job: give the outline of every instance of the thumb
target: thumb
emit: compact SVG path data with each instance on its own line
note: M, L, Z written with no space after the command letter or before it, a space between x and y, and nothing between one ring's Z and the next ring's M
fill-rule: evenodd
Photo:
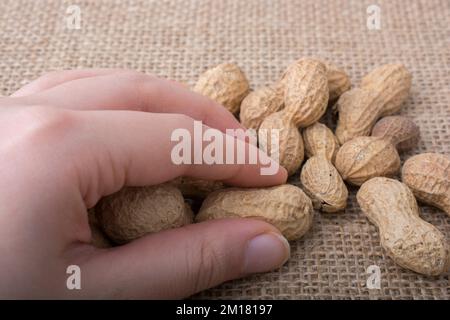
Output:
M83 272L83 293L90 297L117 298L183 298L226 281L254 273L265 272L279 267L289 258L290 250L287 240L272 226L262 221L247 219L223 219L195 224L150 235L123 246L100 251L82 266Z

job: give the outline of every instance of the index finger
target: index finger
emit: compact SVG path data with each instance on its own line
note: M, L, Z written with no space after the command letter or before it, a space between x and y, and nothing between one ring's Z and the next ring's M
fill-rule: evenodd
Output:
M137 72L131 71L78 79L67 82L29 96L13 98L27 104L38 105L47 105L76 110L128 110L161 113L169 113L184 114L209 126L218 129L223 132L227 129L233 129L244 128L231 113L219 104L208 98L193 92L176 82Z
M95 203L101 196L105 196L115 192L126 186L142 186L159 184L173 179L179 176L189 176L202 179L223 181L228 184L245 187L257 187L270 186L285 183L287 176L286 170L273 161L269 156L253 145L213 129L218 139L224 140L229 139L235 143L231 147L236 154L236 150L245 150L244 163L231 162L207 163L204 157L206 145L200 145L199 149L195 150L195 123L192 118L184 116L123 111L88 111L73 115L82 122L72 143L63 144L68 152L73 154L77 168L83 168L78 173L78 179L81 183L81 190L84 199L90 199L88 205ZM179 162L174 158L174 154L179 154L174 147L179 144L172 139L174 131L182 129L194 139L194 149L187 156L188 162ZM228 146L224 143L214 151L226 156ZM256 162L252 164L247 158L252 151L257 155ZM203 157L201 163L195 163L196 154ZM273 169L268 174L263 168ZM85 195L94 190L94 195ZM203 125L202 130L209 129Z

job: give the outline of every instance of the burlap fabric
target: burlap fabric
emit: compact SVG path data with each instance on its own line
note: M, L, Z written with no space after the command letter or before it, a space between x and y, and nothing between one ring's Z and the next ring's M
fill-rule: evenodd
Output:
M403 157L426 151L450 153L450 4L449 0L397 1L375 1L381 9L381 30L368 30L366 8L374 2L365 0L343 1L294 0L172 1L59 1L1 0L0 5L0 94L7 95L28 81L49 70L88 67L110 67L131 68L187 82L193 84L198 75L208 67L224 61L235 61L243 68L254 87L272 83L292 60L302 56L319 56L334 62L348 70L354 84L373 66L401 60L413 74L413 87L402 113L411 116L421 128L422 138L419 147ZM349 205L344 214L316 214L314 228L302 239L292 243L292 256L289 262L277 271L230 282L199 294L195 298L357 299L366 298L407 299L434 299L450 297L449 276L424 277L396 266L383 252L376 229L362 214L355 200L355 189L351 189ZM450 238L450 217L431 207L423 207L423 218L435 225ZM81 29L69 29L65 20L67 6L77 4L81 10ZM381 268L381 289L368 289L366 268L374 264Z

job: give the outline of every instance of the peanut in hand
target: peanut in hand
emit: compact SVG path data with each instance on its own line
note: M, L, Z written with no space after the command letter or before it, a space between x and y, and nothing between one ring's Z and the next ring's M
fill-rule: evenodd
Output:
M300 238L311 228L313 220L314 212L311 201L300 188L288 184L279 186L267 188L230 188L216 191L211 194L205 199L199 212L196 218L197 222L213 219L228 218L253 218L263 220L275 226L288 240L292 240Z

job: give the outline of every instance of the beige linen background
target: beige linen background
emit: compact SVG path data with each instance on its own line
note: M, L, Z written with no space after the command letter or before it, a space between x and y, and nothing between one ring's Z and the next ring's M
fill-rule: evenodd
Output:
M224 61L235 61L243 68L254 88L271 83L291 61L302 56L314 55L333 61L347 70L355 85L371 67L401 60L413 74L412 92L401 113L413 118L421 128L422 138L419 147L403 157L426 151L450 153L450 4L448 0L398 1L318 1L220 0L122 1L65 1L1 0L0 5L0 94L7 95L45 71L87 67L110 67L131 68L193 84L199 74L208 67ZM292 258L277 271L230 282L199 294L193 298L357 299L368 298L403 299L433 299L450 297L449 274L438 277L425 277L397 267L383 252L376 229L362 214L355 200L355 189L351 189L348 209L342 214L316 214L314 228L302 239L292 243ZM431 207L423 207L423 218L435 225L450 238L450 217ZM66 28L66 9L73 3L81 8L81 30ZM381 9L381 30L368 30L366 7L376 3ZM381 270L381 289L368 289L366 268L377 264Z

